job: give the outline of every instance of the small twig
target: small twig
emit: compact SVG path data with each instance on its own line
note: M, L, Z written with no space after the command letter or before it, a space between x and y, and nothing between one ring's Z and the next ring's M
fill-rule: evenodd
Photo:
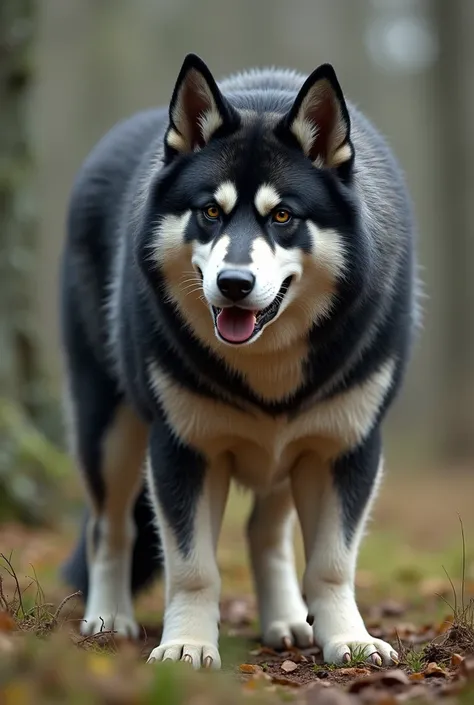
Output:
M63 599L57 608L53 616L50 627L52 629L57 625L59 617L63 609L68 602L74 598L82 596L81 590L76 592L67 596Z
M3 586L3 578L4 577L0 576L0 605L2 605L4 610L8 613L10 611L8 602L4 593Z
M452 589L454 598L454 614L457 614L457 595L455 587L452 580L449 575L445 567L443 565L442 567L447 577Z
M461 516L458 514L459 521L460 521L462 540L462 574L461 595L461 599L463 614L465 609L464 602L465 581L466 561L466 550L465 537L463 523Z
M113 635L117 633L116 632L112 630L108 630L104 631L101 631L87 636L78 641L77 644L79 646L89 641L91 641L99 638L103 636ZM85 620L80 620L83 621Z
M5 562L7 566L5 569L15 582L16 588L16 592L18 592L18 596L19 606L17 611L17 615L20 608L24 619L25 613L22 598L21 590L17 576L15 571L11 562L11 553L9 558L6 557L5 554L1 553L0 558Z

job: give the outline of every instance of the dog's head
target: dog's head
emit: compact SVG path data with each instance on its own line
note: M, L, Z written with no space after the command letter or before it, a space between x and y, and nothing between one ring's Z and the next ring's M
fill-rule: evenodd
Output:
M330 313L340 286L349 276L350 233L354 225L351 182L354 152L350 137L349 114L333 68L326 64L315 70L303 84L295 99L285 90L257 90L251 102L245 92L235 92L224 97L206 65L193 54L185 58L169 108L169 124L165 137L164 163L150 190L154 223L153 257L159 268L168 298L176 305L185 322L201 340L212 347L235 346L263 351L290 345Z

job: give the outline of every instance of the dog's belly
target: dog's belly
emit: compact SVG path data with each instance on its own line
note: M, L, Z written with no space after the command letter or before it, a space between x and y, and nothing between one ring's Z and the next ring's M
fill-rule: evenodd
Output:
M363 382L330 399L316 403L292 418L285 415L273 417L256 410L244 411L224 403L193 393L153 366L150 369L150 381L176 435L184 442L200 450L212 464L223 458L230 458L232 472L239 481L255 489L267 487L284 476L304 454L313 453L320 461L324 462L352 447L367 435L391 384L394 366L393 360L389 360Z

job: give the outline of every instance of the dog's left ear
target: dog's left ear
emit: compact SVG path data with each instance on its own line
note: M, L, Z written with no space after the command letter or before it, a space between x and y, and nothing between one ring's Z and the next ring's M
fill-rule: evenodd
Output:
M210 71L204 62L197 56L189 53L185 58L174 89L169 110L169 125L165 138L165 146L170 153L181 152L191 152L205 146L217 131L231 131L237 128L240 121L238 113L228 102L221 93Z
M318 167L336 168L353 161L353 148L350 138L350 118L341 88L333 68L330 64L324 64L315 70L307 79L300 90L291 109L277 127L277 134L283 136L288 130L297 141L307 157Z

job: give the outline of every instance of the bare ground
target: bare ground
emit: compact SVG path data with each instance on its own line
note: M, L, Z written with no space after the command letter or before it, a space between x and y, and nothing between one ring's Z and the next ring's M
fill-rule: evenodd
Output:
M357 583L359 604L372 633L397 645L402 657L398 668L380 669L356 661L341 669L323 665L319 650L277 652L261 647L241 526L250 500L236 493L231 501L219 553L223 582L221 651L223 656L223 673L193 673L186 664L169 664L156 668L145 665L146 656L159 641L163 598L160 584L139 600L137 612L144 631L139 645L120 642L111 634L82 639L76 630L83 611L79 597L71 597L57 610L69 591L58 579L57 568L69 551L73 533L72 525L35 532L15 524L0 526L0 550L5 557L1 564L3 602L0 606L0 705L75 703L179 703L197 705L250 701L342 705L352 703L445 702L474 703L474 639L472 599L474 595L473 514L471 510L474 482L468 473L411 476L392 474L384 486L360 559ZM301 569L301 545L297 536L298 564ZM464 552L459 519L460 515L465 533Z

